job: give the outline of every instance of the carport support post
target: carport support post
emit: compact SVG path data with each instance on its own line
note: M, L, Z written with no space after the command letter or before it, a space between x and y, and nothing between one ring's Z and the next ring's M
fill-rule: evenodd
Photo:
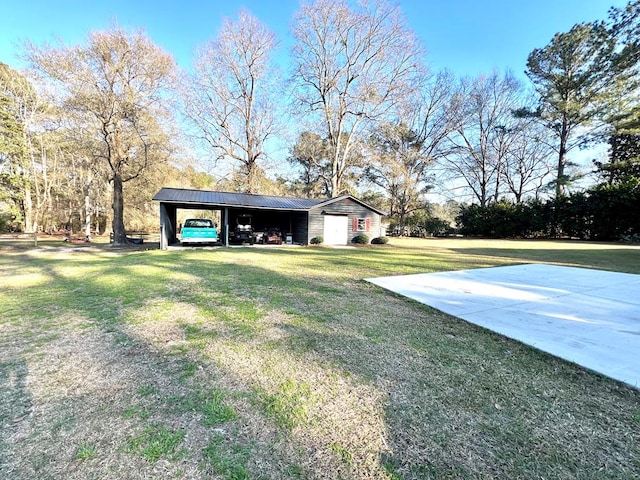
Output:
M165 204L161 202L160 205L160 249L165 251L168 247L169 242L168 238L168 234L167 230L166 225L169 221L167 209Z
M223 245L228 247L229 243L229 212L228 207L225 207L224 212L224 216L223 214L224 219L223 224L224 222L224 241Z
M177 240L175 234L176 228L177 210L175 206L160 202L160 232L161 236L160 241L160 248L164 250L168 248L169 245Z

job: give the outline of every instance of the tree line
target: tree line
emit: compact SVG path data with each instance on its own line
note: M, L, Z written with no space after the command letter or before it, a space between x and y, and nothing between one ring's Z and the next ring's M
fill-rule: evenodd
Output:
M289 72L282 72L275 59L280 40L246 9L224 23L216 36L197 50L190 70L180 70L172 58L141 31L130 31L114 25L105 31L92 32L82 45L24 45L23 54L29 68L20 72L0 63L0 228L49 231L64 227L87 233L112 229L115 243L127 243L126 229L148 228L158 222L151 196L161 185L315 197L354 193L387 212L400 233L421 224L422 231L437 224L438 208L425 200L435 185L446 185L453 200L469 199L481 212L503 203L519 205L551 198L562 206L580 173L571 162L571 151L608 139L611 145L608 161L596 165L600 183L580 193L592 199L601 189L613 192L638 180L637 140L639 131L640 0L633 1L623 8L611 8L607 19L577 24L568 32L556 34L546 46L532 51L527 60L527 85L510 73L493 72L473 78L458 78L449 72L430 72L424 50L398 6L380 0L355 6L346 0L317 0L301 5L293 19ZM289 153L279 162L273 146L280 141ZM556 214L553 234L563 234Z

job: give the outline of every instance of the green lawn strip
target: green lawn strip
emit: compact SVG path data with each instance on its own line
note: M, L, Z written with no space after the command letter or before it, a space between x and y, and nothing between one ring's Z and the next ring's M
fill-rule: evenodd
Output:
M132 263L127 259L115 258L112 265L106 265L104 278L97 275L92 261L83 269L81 264L71 268L63 264L57 265L55 260L46 258L33 261L34 268L52 272L53 280L49 280L46 288L22 290L20 298L22 305L29 305L28 315L46 321L25 322L26 309L16 310L16 324L25 325L40 331L47 327L66 328L55 313L70 314L93 322L107 332L115 333L115 344L125 346L135 341L120 328L130 309L142 304L145 283L128 269ZM186 433L180 430L173 431L155 422L146 427L141 434L129 440L127 444L129 452L138 453L153 462L164 455L177 459L177 446ZM203 424L207 426L216 425L236 418L233 408L223 402L223 393L213 390L209 396L199 393L193 394L198 411L203 416ZM122 416L146 422L159 405L157 401L126 407ZM89 459L95 455L95 450L84 444L79 446L76 457L81 460ZM138 388L138 394L145 397L158 392L157 386L143 385ZM122 280L121 284L126 293L121 294L114 279L120 276ZM135 269L139 268L139 262L135 262ZM52 425L54 433L58 427ZM105 306L109 313L104 315ZM58 422L62 429L63 424Z
M127 442L127 452L139 454L152 462L156 462L163 457L173 461L185 453L178 448L184 438L185 434L185 430L173 430L164 425L158 424L153 424L148 426L138 435Z
M194 380L190 374L187 378L183 375L180 382L175 384L173 390L178 393L167 392L152 384L141 384L136 392L140 399L122 412L124 418L131 419L145 428L127 441L126 452L133 454L138 454L151 462L155 462L162 458L168 461L184 461L184 457L193 453L181 445L188 430L171 428L162 423L162 419L198 418L201 425L208 431L223 424L227 429L229 424L239 418L234 409L226 400L224 392L215 387L203 390L202 379ZM173 368L164 370L167 374L176 375L186 371L198 370L197 363L186 359L178 359ZM220 461L226 461L225 457L221 454ZM211 382L211 377L206 382Z
M231 445L221 436L213 435L209 441L203 452L206 463L210 466L214 473L221 476L226 480L246 480L250 478L246 465L249 455L249 450L238 444Z
M574 250L552 250L512 249L468 248L460 251L467 255L490 256L509 258L515 261L549 263L582 268L591 268L629 273L640 273L640 252L633 248L626 249L620 248L608 250L605 256L595 250L582 249Z
M259 388L254 389L254 397L267 416L271 417L277 425L285 429L290 430L296 426L303 425L308 421L308 414L309 404L314 401L313 394L309 385L305 382L298 383L290 379L281 383L278 387L275 392L271 393Z
M88 460L96 456L97 449L96 445L92 444L83 444L78 447L76 454L76 458L80 460Z
M225 396L223 392L217 389L212 389L209 391L192 393L185 395L171 396L167 398L167 402L170 407L178 413L187 413L185 412L197 413L201 415L205 426L213 426L236 419L237 415L233 407L226 403L224 399Z

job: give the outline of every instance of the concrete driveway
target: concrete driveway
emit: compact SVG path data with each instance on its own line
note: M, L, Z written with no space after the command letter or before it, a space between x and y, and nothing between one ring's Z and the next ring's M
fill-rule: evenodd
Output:
M538 264L524 265L365 279L367 281L473 323L633 386L640 389L640 275Z

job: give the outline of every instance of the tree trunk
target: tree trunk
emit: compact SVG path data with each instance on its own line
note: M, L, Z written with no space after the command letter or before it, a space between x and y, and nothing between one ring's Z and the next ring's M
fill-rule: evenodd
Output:
M245 189L246 193L253 194L258 193L257 182L257 165L255 160L249 160L246 164L246 173L247 183Z
M522 203L522 190L519 191L514 193L516 204L518 204Z
M340 187L339 168L338 152L338 148L336 145L333 155L332 163L331 168L331 191L327 193L329 193L329 198L337 196Z
M121 175L116 172L113 177L113 203L112 207L113 211L113 220L112 224L113 238L113 245L123 245L127 243L127 239L124 224L123 213L124 209L123 188L123 183Z
M33 209L32 194L30 184L27 180L25 186L23 192L24 197L21 202L21 208L23 217L24 225L24 231L28 233L32 233L37 229L37 225Z
M568 127L566 118L563 119L560 135L560 141L558 159L556 187L556 198L559 198L565 195L565 183L566 183L564 170L566 163L568 132Z
M70 239L73 235L74 229L73 219L74 215L74 210L73 206L70 201L66 204L67 210L66 215L67 213L66 229L69 237Z
M89 180L85 186L84 208L85 218L85 232L86 240L89 241L91 236L91 214L90 195L90 191L91 181Z

